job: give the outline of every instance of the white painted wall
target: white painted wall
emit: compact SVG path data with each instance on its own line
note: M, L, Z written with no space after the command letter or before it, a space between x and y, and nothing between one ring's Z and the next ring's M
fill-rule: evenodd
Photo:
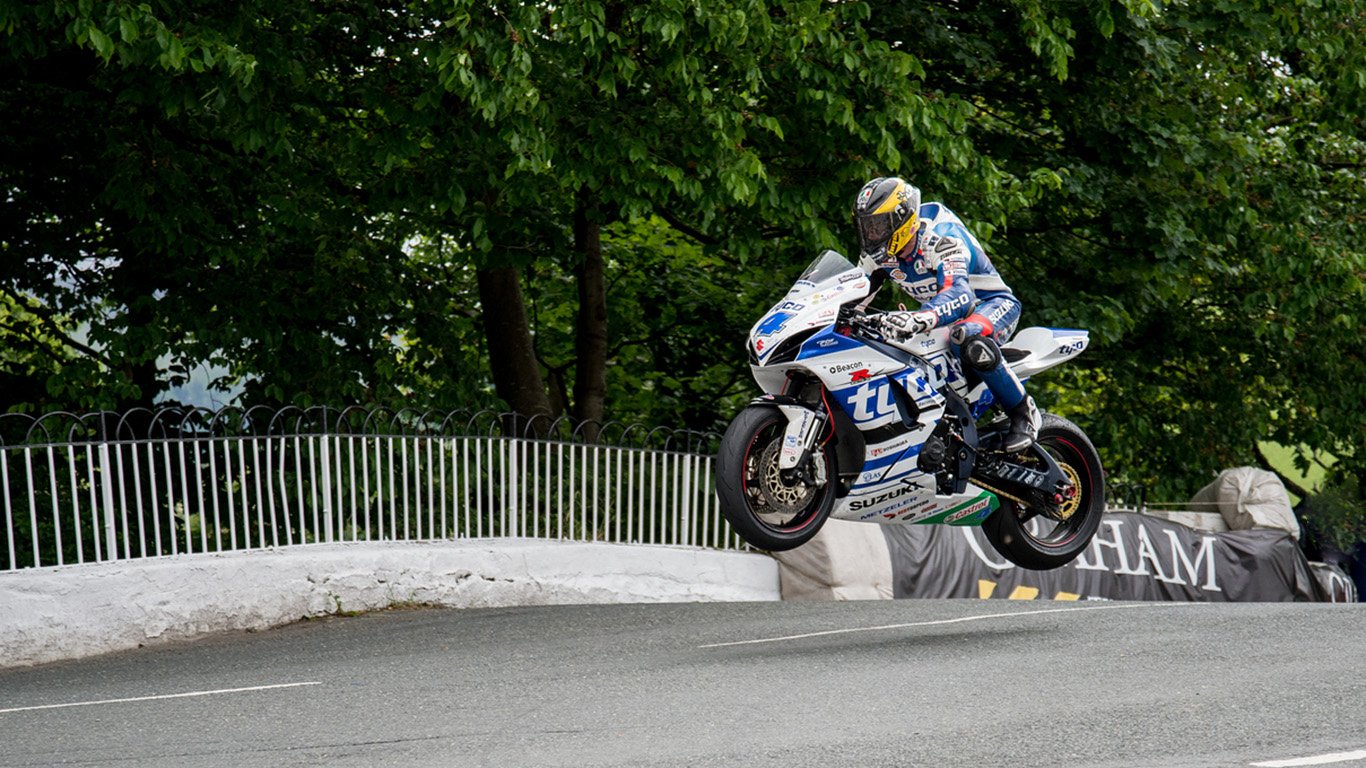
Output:
M778 564L766 555L676 547L554 542L526 538L456 542L342 544L0 572L0 668L63 660L231 630L263 629L314 616L381 609L395 603L411 602L461 608L567 604L779 600Z

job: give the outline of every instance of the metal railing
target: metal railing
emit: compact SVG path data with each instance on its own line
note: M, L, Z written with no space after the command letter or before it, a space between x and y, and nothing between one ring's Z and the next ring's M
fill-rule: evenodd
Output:
M745 548L720 515L713 484L715 434L611 423L586 425L488 412L421 413L383 409L171 410L83 414L0 415L0 570L323 543L362 541L420 541L504 537Z

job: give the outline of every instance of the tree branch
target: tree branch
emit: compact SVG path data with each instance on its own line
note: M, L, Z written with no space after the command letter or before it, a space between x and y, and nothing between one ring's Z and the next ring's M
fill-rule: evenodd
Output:
M0 286L0 292L7 296L18 305L30 312L44 325L46 329L67 346L92 358L109 367L114 368L113 363L100 351L86 344L77 341L69 337L56 321L54 312L43 306L31 304L28 298L16 293L6 286Z
M714 245L718 243L716 239L679 220L672 212L664 208L658 208L654 211L675 229L698 242L705 245Z

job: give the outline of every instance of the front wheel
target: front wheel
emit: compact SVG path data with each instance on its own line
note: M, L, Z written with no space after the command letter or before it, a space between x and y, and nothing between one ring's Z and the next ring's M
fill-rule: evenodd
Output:
M767 406L751 406L742 411L731 423L721 442L717 468L717 487L721 510L735 531L752 546L769 551L783 551L797 547L811 539L823 525L834 505L836 468L833 451L829 445L819 445L813 453L810 476L824 479L823 484L813 485L785 478L778 465L787 420L780 410Z
M1036 570L1053 569L1069 563L1088 546L1099 526L1105 507L1104 474L1098 453L1084 433L1067 419L1045 413L1037 439L1037 447L1047 451L1061 468L1076 492L1056 509L1044 510L1032 509L1022 503L1004 498L998 510L983 523L983 533L1000 554L1018 566Z

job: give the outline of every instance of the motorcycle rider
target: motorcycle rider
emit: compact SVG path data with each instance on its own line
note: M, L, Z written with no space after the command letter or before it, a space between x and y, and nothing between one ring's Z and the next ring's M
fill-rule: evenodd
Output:
M868 181L857 195L853 209L860 240L860 266L871 278L880 270L922 304L919 310L886 312L870 317L884 335L892 338L908 336L943 325L951 325L951 346L961 363L975 371L1010 418L1010 429L1003 448L1010 453L1028 448L1036 439L1041 420L1034 402L1004 359L999 345L1009 340L1021 315L1021 305L991 263L981 246L952 211L939 202L922 203L920 190L898 177L879 178Z

